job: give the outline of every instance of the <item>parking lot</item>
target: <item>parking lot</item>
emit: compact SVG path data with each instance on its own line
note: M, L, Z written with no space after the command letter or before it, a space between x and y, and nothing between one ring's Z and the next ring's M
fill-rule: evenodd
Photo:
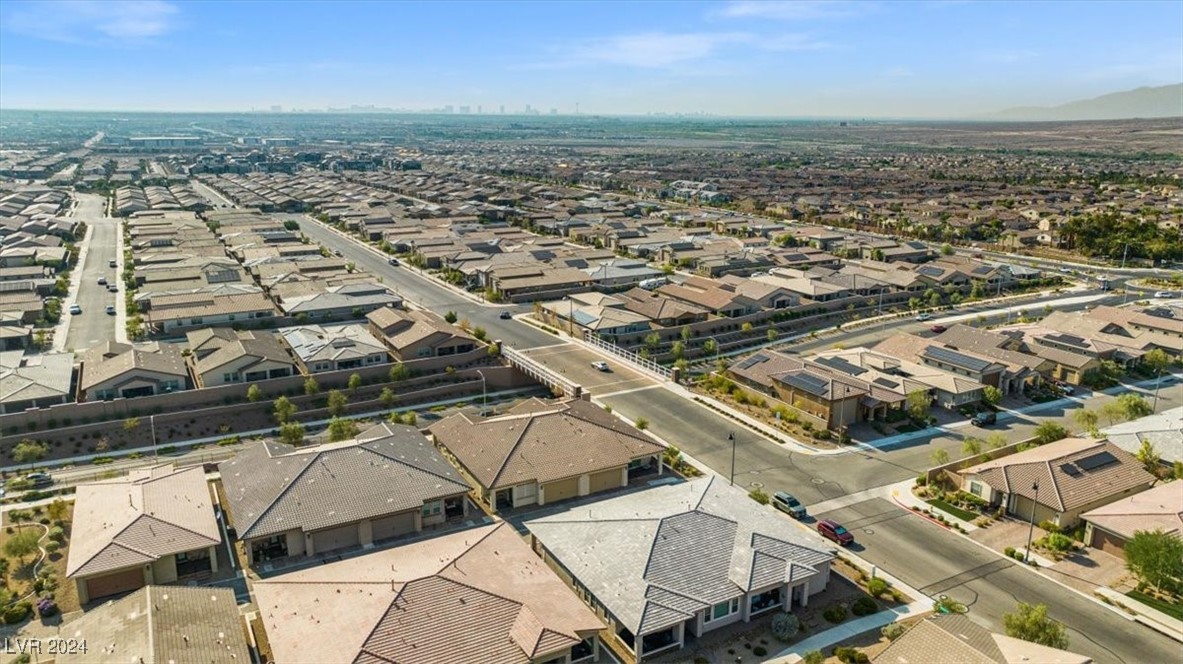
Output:
M559 344L521 351L526 355L581 386L586 391L597 397L640 388L648 388L657 385L653 379L628 367L621 361L606 358L575 344ZM593 362L605 361L609 371L602 371L592 366Z

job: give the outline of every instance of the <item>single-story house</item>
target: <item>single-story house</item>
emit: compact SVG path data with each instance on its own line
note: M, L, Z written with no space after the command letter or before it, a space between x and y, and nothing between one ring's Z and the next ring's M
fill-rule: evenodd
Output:
M995 506L1005 506L1007 513L1030 520L1034 511L1034 522L1049 521L1063 529L1075 525L1081 514L1147 489L1154 483L1155 477L1146 471L1135 457L1106 440L1068 438L972 466L962 471L961 488Z
M328 551L363 546L420 531L426 526L442 524L449 518L463 518L467 513L467 483L418 430L408 426L384 423L366 430L355 439L303 449L266 440L250 445L232 459L219 464L226 500L224 508L252 563L292 556L310 556Z
M477 348L479 341L467 332L431 312L414 310L406 311L393 308L382 308L371 312L366 316L370 332L387 346L399 361L430 357L446 356L467 353Z
M72 535L67 559L66 576L75 582L80 603L137 589L146 585L172 583L185 578L217 571L217 548L222 540L204 470L201 466L177 470L170 463L146 469L132 470L127 477L78 485L76 494Z
M1167 483L1083 513L1081 517L1086 523L1085 541L1090 546L1124 558L1124 547L1137 531L1150 531L1159 530L1183 538L1183 486L1176 483Z
M835 548L815 533L752 501L744 491L714 477L658 486L603 500L582 508L526 521L533 547L607 622L615 636L636 655L637 660L682 647L690 634L699 637L715 629L771 612L807 606L810 596L822 592L828 583Z
M478 662L505 664L570 664L599 661L602 624L532 551L509 524L499 522L275 576L255 583L252 589L276 664L340 664L394 662L401 664L467 664Z
M300 373L293 359L273 332L265 331L237 331L225 328L208 328L191 332L186 336L191 352L187 359L195 382L199 388L238 383L247 383L296 375Z
M1169 467L1178 462L1183 462L1183 407L1176 407L1161 412L1111 426L1103 430L1102 434L1114 444L1132 454L1137 454L1144 443L1150 443L1158 454L1162 463ZM1159 388L1165 391L1169 388L1164 385Z
M0 414L16 413L32 408L43 408L73 401L75 396L70 391L74 370L74 357L72 353L60 353L26 354L21 350L0 351Z
M108 400L118 398L130 398L175 392L190 388L189 372L181 354L171 345L153 343L137 346L110 341L102 345L93 347L86 351L80 364L79 391L80 401L91 400Z
M174 662L180 664L195 662L239 663L252 661L233 589L226 587L195 587L150 585L123 597L98 606L61 625L56 635L60 639L86 639L86 649L61 649L53 660L58 664L127 664L131 662Z
M306 373L314 373L347 370L387 363L391 360L386 346L372 335L365 325L354 323L341 325L310 325L282 328L277 332L290 348Z
M639 430L586 401L578 400L548 403L535 399L518 405L505 415L472 419L466 413L459 413L438 422L428 429L436 444L453 459L476 490L479 499L493 511L533 504L541 505L627 486L631 477L652 473L661 474L664 447Z

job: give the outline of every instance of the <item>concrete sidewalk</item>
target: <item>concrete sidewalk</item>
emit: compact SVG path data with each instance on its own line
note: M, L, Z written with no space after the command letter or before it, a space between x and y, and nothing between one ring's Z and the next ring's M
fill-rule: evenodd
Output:
M1109 588L1105 587L1099 587L1094 591L1100 595L1136 614L1134 619L1178 641L1183 642L1183 622Z
M802 660L805 654L815 650L825 652L833 645L872 630L878 630L889 624L908 618L924 615L931 612L931 602L918 601L901 607L882 611L841 624L803 640L786 648L770 659L765 660L765 664L793 664Z

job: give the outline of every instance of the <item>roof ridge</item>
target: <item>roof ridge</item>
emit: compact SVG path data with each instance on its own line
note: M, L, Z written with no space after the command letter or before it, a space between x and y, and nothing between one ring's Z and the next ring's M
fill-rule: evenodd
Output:
M95 560L101 554L114 546L128 551L146 556L152 557L152 554L141 550L122 542L113 540L97 551L90 557L76 568L72 574L67 575L72 576Z
M240 531L239 537L249 537L248 533L267 515L271 512L280 501L291 489L307 470L313 466L318 458L324 451L315 449L309 452L309 462L300 468L268 505L263 509L259 511L255 519L251 520L247 526ZM268 457L271 458L270 453L268 449Z
M1042 464L1047 471L1051 479L1052 486L1054 490L1060 512L1065 511L1065 507L1062 495L1056 479L1056 475L1052 470L1051 466L1052 460L1046 460ZM1057 461L1064 458L1061 456L1056 459Z
M401 459L396 458L383 453L381 451L372 449L365 446L378 442L382 439L375 439L364 443L359 442L358 446L373 454L401 465L455 484L461 485L467 490L470 486L461 480L448 477L433 470L411 464Z
M133 524L143 519L151 519L157 522L175 527L183 531L214 542L214 545L220 543L220 540L214 540L203 534L196 532L189 528L173 522L148 514L143 514L131 523ZM145 552L143 552L147 555L152 555Z
M506 469L515 452L522 443L527 431L535 421L534 413L530 413L526 423L522 428L517 438L514 443L505 454L497 471L488 485L490 488L496 486L499 479Z

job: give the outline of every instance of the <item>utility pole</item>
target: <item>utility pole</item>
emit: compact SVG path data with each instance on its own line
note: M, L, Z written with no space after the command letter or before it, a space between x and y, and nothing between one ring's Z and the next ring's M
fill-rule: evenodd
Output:
M735 462L736 444L736 440L733 433L728 433L728 439L732 445L731 467L730 478L730 485L734 487Z
M1039 489L1038 481L1033 483L1032 488L1034 492L1034 499L1032 504L1029 528L1029 533L1024 561L1025 563L1029 563L1030 557L1031 544L1033 535L1034 521L1037 504Z

